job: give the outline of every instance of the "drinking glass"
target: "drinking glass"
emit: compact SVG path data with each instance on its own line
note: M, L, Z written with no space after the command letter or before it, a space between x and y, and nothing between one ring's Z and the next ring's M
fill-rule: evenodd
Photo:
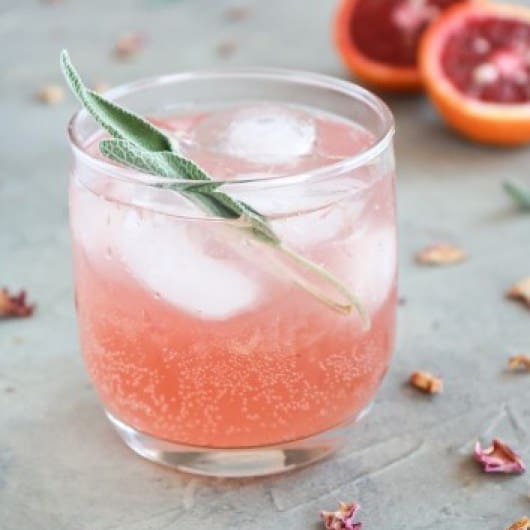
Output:
M192 473L220 476L253 476L285 471L325 457L362 426L351 427L368 408L387 369L394 343L396 302L396 237L392 114L380 99L359 86L326 76L282 70L256 69L175 74L136 82L112 90L105 95L169 131L176 144L218 182L216 190L244 203L262 215L282 243L273 245L259 238L245 220L213 215L202 210L174 187L182 181L148 175L110 162L99 154L96 143L104 134L84 109L73 117L68 128L73 157L70 185L70 212L80 344L87 370L110 422L127 445L145 458Z

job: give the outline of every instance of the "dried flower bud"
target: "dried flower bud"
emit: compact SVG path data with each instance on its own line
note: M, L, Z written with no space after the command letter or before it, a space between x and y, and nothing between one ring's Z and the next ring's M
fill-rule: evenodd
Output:
M63 88L59 85L48 85L39 90L36 94L36 98L41 102L48 105L52 105L58 103L64 99L64 92Z
M494 439L491 446L483 449L477 440L474 451L474 456L476 461L482 464L484 471L488 473L509 473L516 474L525 472L525 465L521 458L507 445L497 439Z
M11 295L7 289L0 289L0 318L19 317L26 317L32 315L35 306L27 304L26 299L26 294L23 290L17 295Z
M528 306L530 307L530 277L526 277L513 285L507 293L507 297L524 302Z
M355 503L349 503L339 502L339 510L332 512L321 511L321 517L324 524L325 530L360 530L362 526L362 523L353 521L360 508L360 506Z
M508 366L510 370L530 370L530 355L523 354L519 354L510 358Z
M123 34L119 37L115 45L114 51L116 56L122 59L125 59L139 52L144 46L147 40L144 34L137 32L131 32Z
M428 372L420 371L416 371L411 374L409 381L412 386L424 392L433 394L442 392L443 388L443 382L441 379L434 376Z
M530 518L526 517L522 517L522 518L512 524L507 530L530 530Z
M425 265L438 266L454 264L464 261L467 257L466 253L461 249L448 243L439 243L426 248L417 253L416 260L419 264Z

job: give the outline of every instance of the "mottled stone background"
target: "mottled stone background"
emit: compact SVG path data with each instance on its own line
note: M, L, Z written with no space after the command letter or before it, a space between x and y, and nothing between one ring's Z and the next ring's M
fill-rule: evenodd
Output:
M39 307L32 319L0 322L0 529L9 530L317 529L319 509L333 507L338 499L357 499L362 505L361 517L367 529L500 530L530 510L530 478L484 476L468 455L477 436L506 438L530 461L530 376L508 374L505 370L506 357L520 350L530 351L530 312L502 297L510 283L530 273L530 216L518 213L501 189L501 180L512 176L529 182L530 150L492 150L459 140L443 127L424 97L386 97L397 118L398 199L401 236L401 292L407 302L399 311L399 338L394 362L371 415L358 428L347 447L333 459L287 476L247 481L207 480L178 474L137 458L118 440L102 413L83 369L76 337L69 253L66 192L69 157L64 127L76 104L70 96L55 106L39 104L33 94L46 84L59 83L58 52L66 45L89 81L115 84L152 74L222 65L269 65L311 70L347 77L330 44L331 0L108 0L40 2L29 0L0 0L0 284L26 288ZM419 268L413 261L414 251L439 238L460 244L472 255L469 261L459 266L441 269ZM433 399L418 394L403 384L410 371L423 366L445 377L446 393ZM129 60L118 62L110 52L122 31L144 31L149 41L143 50ZM230 6L245 6L244 17L226 16Z

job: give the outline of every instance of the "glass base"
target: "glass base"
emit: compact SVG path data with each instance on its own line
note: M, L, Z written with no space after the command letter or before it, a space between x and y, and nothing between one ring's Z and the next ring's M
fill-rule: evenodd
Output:
M156 438L141 432L124 423L107 411L106 415L124 442L137 454L151 461L193 474L208 476L237 478L262 476L286 472L312 463L324 458L334 452L342 445L347 428L364 417L371 407L367 407L359 415L348 422L337 427L314 436L276 445L244 449L212 449L183 445Z

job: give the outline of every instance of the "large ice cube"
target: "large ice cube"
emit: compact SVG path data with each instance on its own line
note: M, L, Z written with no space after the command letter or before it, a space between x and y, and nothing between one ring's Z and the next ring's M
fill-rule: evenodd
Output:
M194 315L209 319L227 319L252 307L260 297L260 285L242 271L231 255L230 259L221 259L217 254L209 255L199 239L206 229L186 222L171 220L164 216L145 212L141 216L134 210L129 210L123 221L123 231L118 242L122 259L135 278L172 305L179 307Z
M252 307L259 298L261 289L257 279L242 270L241 265L244 261L226 245L226 236L236 237L236 230L225 234L222 228L207 228L203 222L195 221L187 222L161 214L122 205L99 197L80 187L74 194L74 237L84 250L93 265L116 274L116 266L123 273L127 272L138 282L153 293L175 306L206 319L226 319Z
M295 163L298 158L311 154L316 140L316 133L314 120L309 113L283 105L268 104L256 104L212 113L199 122L194 131L193 139L196 149L201 147L207 151L212 151L258 165L281 165Z

